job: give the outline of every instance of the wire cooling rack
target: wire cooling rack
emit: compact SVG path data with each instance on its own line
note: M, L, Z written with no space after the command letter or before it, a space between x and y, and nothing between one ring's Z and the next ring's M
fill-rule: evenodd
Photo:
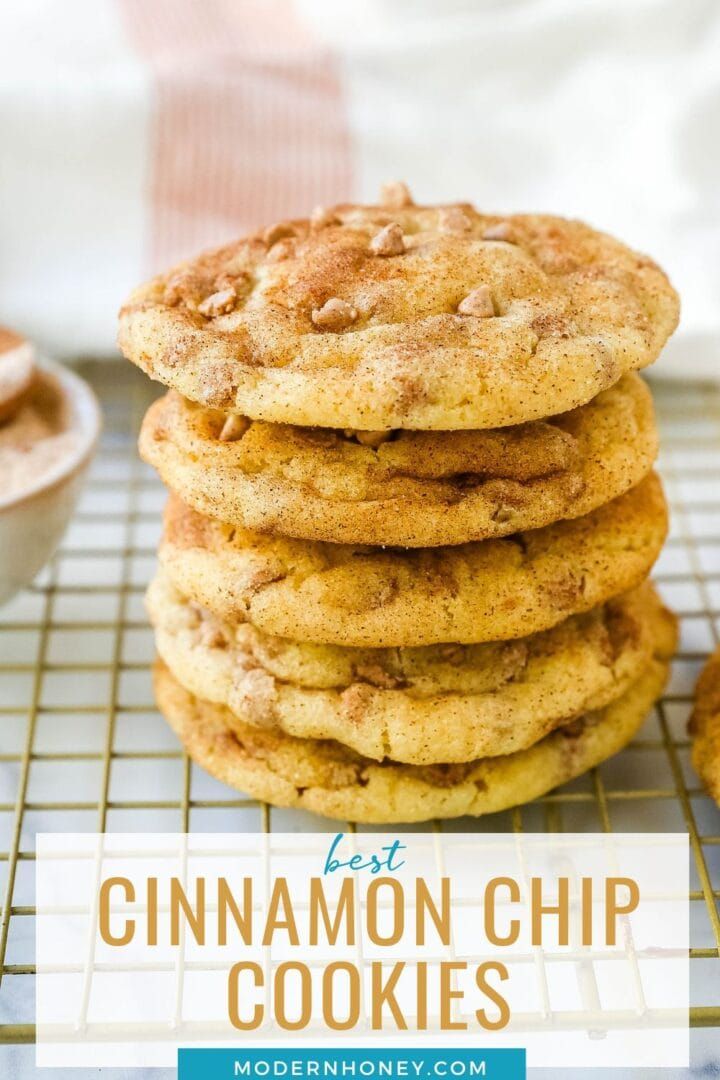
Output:
M157 389L125 364L85 364L81 371L94 385L105 411L105 432L79 509L58 553L33 586L0 611L0 1043L22 1043L34 1040L34 839L36 831L254 831L313 832L353 828L296 811L269 808L228 789L189 762L153 705L150 676L153 648L141 598L153 570L164 491L155 474L136 458L135 437L141 416ZM696 1027L720 1026L720 812L701 790L690 766L685 726L698 667L720 639L720 388L654 385L662 432L661 468L673 511L672 533L654 574L667 602L681 617L681 644L668 690L631 746L598 769L524 807L490 817L437 824L442 831L687 831L693 856L691 883L691 1024Z

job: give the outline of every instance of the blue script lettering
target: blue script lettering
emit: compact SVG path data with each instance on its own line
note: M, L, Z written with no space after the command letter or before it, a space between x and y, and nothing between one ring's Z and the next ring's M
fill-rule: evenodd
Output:
M337 833L331 844L325 861L324 874L326 875L345 868L355 871L367 869L373 874L377 874L383 869L393 873L405 865L405 860L394 861L399 850L405 850L407 846L396 840L391 844L382 846L380 850L385 855L373 854L367 858L358 852L347 859L338 858L338 849L342 842L345 834Z

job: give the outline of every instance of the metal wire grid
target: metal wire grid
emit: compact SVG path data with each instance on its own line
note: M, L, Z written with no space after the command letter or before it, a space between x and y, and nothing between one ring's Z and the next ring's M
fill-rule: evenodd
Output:
M134 433L155 390L128 366L86 364L82 372L97 388L105 411L106 429L81 506L59 552L34 585L0 612L0 1042L28 1042L34 1039L34 832L39 831L254 831L313 832L334 830L339 826L300 812L270 808L227 789L189 762L153 706L149 671L154 649L142 608L142 594L153 568L163 490L155 475L136 458ZM661 466L673 510L673 531L655 575L668 602L681 617L682 638L669 689L630 748L596 770L529 805L490 817L437 824L437 831L687 831L693 855L691 899L691 1023L695 1026L720 1025L720 812L702 792L689 765L685 724L698 667L720 639L720 494L717 483L720 448L720 388L686 388L655 386L663 440Z

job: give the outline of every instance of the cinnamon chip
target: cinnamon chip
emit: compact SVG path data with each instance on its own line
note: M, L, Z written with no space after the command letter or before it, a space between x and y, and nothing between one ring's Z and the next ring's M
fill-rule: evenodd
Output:
M163 297L163 302L169 306L176 306L188 297L192 291L192 287L195 281L194 276L186 269L175 274L166 282Z
M440 646L438 651L442 660L457 667L464 662L466 657L466 649L463 645L454 643L448 643Z
M263 239L267 245L274 245L279 239L296 236L296 232L294 226L286 222L280 222L268 227L263 234Z
M247 430L248 426L248 422L246 417L235 414L231 414L226 419L218 436L219 441L235 441L241 438Z
M460 303L457 310L459 314L483 318L495 316L495 311L491 291L487 285L481 285L466 296Z
M276 716L277 695L274 677L259 668L252 668L248 670L238 672L235 682L235 691L238 697L238 703L242 705L242 710L248 721L252 724L263 727L274 727Z
M401 209L413 205L413 200L408 187L403 181L391 181L382 185L380 196L380 204L384 207L390 209Z
M211 621L202 621L199 626L198 631L201 644L208 648L227 648L228 641L221 627L215 624Z
M215 292L229 288L234 288L239 295L243 287L247 285L250 280L250 275L247 271L241 270L234 270L231 272L225 271L217 275L213 284L213 288Z
M282 261L294 255L295 251L295 244L293 240L289 238L285 238L278 241L271 247L267 254L266 259L267 262L277 262Z
M356 308L340 298L330 298L321 308L312 310L311 317L313 324L320 329L335 332L342 331L352 324L359 316Z
M375 449L390 439L392 432L389 430L382 430L380 431L353 431L352 433L359 444Z
M482 239L488 241L500 241L511 242L512 236L512 229L508 222L500 222L487 228L482 234Z
M199 304L197 309L200 314L207 317L215 317L219 315L228 313L234 308L237 297L236 291L234 287L229 287L212 294Z
M330 208L319 205L314 208L310 216L311 225L316 228L322 228L328 225L338 223L338 218L334 211Z
M396 223L391 223L386 226L377 233L370 242L370 250L375 254L381 256L393 256L405 253L405 243L403 233L401 227Z
M441 211L439 219L439 226L444 231L456 233L463 233L469 231L472 225L471 221L467 214L458 207L450 207Z
M371 663L359 664L355 666L355 677L381 689L395 689L404 685L404 680L395 676L388 672L378 663Z

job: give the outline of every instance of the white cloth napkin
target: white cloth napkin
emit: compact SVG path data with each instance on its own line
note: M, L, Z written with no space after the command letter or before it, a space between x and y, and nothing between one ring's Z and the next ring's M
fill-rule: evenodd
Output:
M113 352L116 308L131 286L158 267L238 234L240 230L338 198L372 198L381 180L403 177L420 200L468 198L491 210L545 210L584 218L655 257L668 270L683 298L682 328L655 370L688 378L720 375L720 4L663 0L363 0L78 0L23 0L0 8L0 320L30 334L51 351L64 356Z

